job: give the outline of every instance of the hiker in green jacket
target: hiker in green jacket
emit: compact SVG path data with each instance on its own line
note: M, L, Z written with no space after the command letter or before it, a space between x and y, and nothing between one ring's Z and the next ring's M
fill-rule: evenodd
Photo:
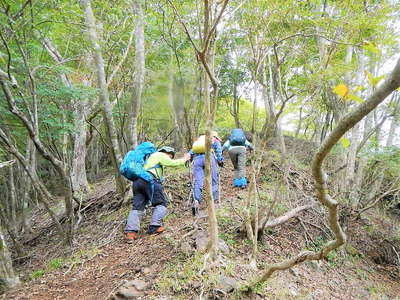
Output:
M140 219L144 214L146 205L150 202L153 208L153 212L148 231L148 234L154 234L161 233L165 230L161 223L167 212L168 201L162 184L163 178L164 167L175 167L184 165L186 161L190 159L190 155L186 154L180 159L174 159L175 151L173 147L163 146L156 152L150 155L143 168L153 175L154 179L152 183L145 181L141 177L132 182L134 198L133 196L133 207L128 217L125 229L125 237L128 243L138 238L138 232L140 229Z

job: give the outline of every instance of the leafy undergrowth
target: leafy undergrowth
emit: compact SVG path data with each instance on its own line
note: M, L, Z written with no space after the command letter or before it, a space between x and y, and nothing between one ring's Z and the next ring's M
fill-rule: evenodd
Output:
M122 233L125 219L130 209L129 203L117 209L105 205L112 202L114 195L112 179L108 177L96 183L90 196L92 209L86 209L83 221L78 230L73 247L65 247L52 227L33 238L25 237L28 256L15 262L24 284L17 289L3 295L3 299L108 299L127 280L139 278L151 283L143 298L152 300L165 295L171 299L189 299L210 298L245 299L240 289L269 263L277 262L305 249L317 250L332 236L324 221L324 210L317 206L284 224L269 230L260 244L257 260L258 271L253 270L249 264L250 245L242 231L242 212L247 190L235 190L231 185L232 177L231 166L228 162L221 175L221 202L218 207L219 235L228 247L228 251L222 253L216 266L204 265L204 255L193 248L194 236L186 236L193 228L193 219L188 204L190 184L187 170L170 173L166 181L167 192L171 199L170 212L166 219L167 232L157 236L148 236L143 233L140 239L133 244L125 244ZM264 299L396 299L400 292L398 268L392 262L376 260L372 250L378 241L373 238L380 235L388 228L383 221L375 227L377 217L370 213L370 217L352 222L347 231L350 243L345 247L329 254L326 260L315 262L307 262L289 271L277 273L266 283L258 287L255 298ZM278 201L272 215L278 216L292 208L310 201L305 195L312 195L312 182L303 160L291 165L289 187L280 187L279 193L285 201ZM259 179L260 201L263 205L271 203L280 167L272 155ZM234 278L237 288L233 293L225 294L220 287L221 276ZM196 224L206 231L205 219ZM147 228L148 215L141 228ZM42 228L50 225L43 220ZM400 227L397 223L389 228Z

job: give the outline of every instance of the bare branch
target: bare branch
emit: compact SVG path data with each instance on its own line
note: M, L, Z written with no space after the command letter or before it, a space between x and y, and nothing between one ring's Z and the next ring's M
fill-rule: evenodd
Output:
M16 160L11 160L9 161L5 161L7 162L0 163L0 169L4 167L10 166L16 162Z
M216 29L217 26L224 12L229 1L230 0L224 0L224 1L221 8L219 13L212 26L205 38L205 41L203 45L203 50L200 52L205 53L206 53L208 49L212 35L215 33Z
M114 77L119 70L126 59L132 44L135 29L133 29L130 34L129 38L128 43L121 59L117 65L112 72L107 81L107 87L110 85Z
M300 206L291 210L287 212L283 215L268 222L264 225L264 228L271 228L282 224L288 221L292 218L297 216L300 212L308 209L316 205L314 204L310 204L306 205Z
M178 21L182 26L184 28L184 32L185 32L190 42L195 50L196 54L198 55L200 52L198 48L194 42L190 33L186 25L178 11L176 7L172 2L171 0L167 0L167 1L173 9Z

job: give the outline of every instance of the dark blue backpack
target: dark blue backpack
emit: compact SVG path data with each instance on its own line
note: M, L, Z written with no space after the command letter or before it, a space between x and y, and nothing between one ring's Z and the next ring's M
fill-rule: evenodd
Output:
M231 130L231 134L229 138L230 145L235 146L244 146L246 141L246 137L244 132L242 129L238 128Z
M157 151L154 145L150 142L143 142L142 144L138 145L135 149L128 152L125 156L120 166L120 173L126 178L132 181L137 180L135 179L141 178L148 182L152 182L153 176L148 172L144 168L146 161L149 156Z

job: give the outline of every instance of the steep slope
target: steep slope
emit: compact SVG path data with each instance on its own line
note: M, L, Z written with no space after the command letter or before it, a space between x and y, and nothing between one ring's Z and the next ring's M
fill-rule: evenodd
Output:
M255 274L249 266L249 254L251 249L242 232L242 220L241 211L246 190L236 190L231 185L232 178L231 165L227 161L227 166L222 170L221 183L221 202L218 206L218 216L220 228L220 237L224 243L220 267L202 272L203 257L195 248L201 241L201 234L193 231L193 219L188 204L190 185L188 170L171 171L166 182L166 189L171 199L170 213L166 220L166 232L157 236L143 235L135 244L126 244L123 239L122 230L130 205L116 209L111 205L114 193L111 178L106 178L94 186L90 204L87 208L73 248L66 251L52 229L29 242L30 252L29 257L19 261L18 269L26 283L19 288L4 295L2 299L107 299L112 297L124 299L115 295L126 282L139 279L145 283L144 290L137 293L144 299L195 299L201 295L213 298L244 298L236 292L227 295L227 277L237 288ZM351 230L352 247L331 254L326 261L306 263L292 270L276 274L268 283L259 288L259 299L394 299L400 294L399 279L382 266L377 265L363 253L361 246L366 235L357 236L359 232L366 232L361 225L354 224ZM270 229L259 249L258 266L261 270L266 263L278 261L306 247L318 248L329 235L329 231L324 224L321 210L316 208L302 213L300 218L294 218L281 226ZM271 192L269 183L280 169L274 161L263 167L263 174L259 177L260 197L267 200ZM300 185L307 191L311 183L306 170L291 165L291 188L296 189ZM279 203L274 212L277 217L289 208L302 204L305 200L300 197L289 203ZM205 219L199 219L195 226L206 232ZM146 228L147 218L141 228Z

